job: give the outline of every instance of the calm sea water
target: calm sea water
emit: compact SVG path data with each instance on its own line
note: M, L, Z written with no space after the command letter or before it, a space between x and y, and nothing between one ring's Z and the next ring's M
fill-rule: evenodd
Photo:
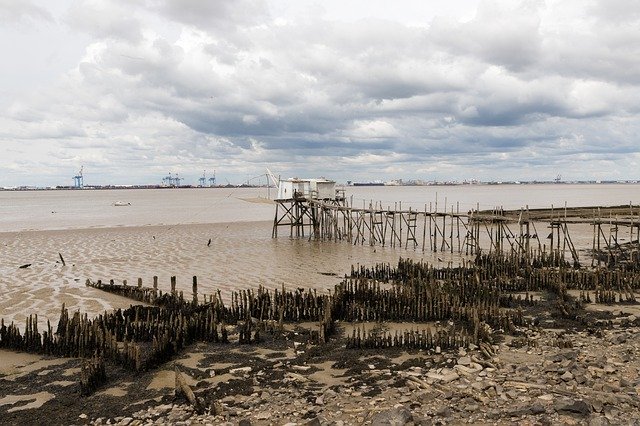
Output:
M259 198L267 198L271 193L265 188L195 188L188 189L126 190L94 190L28 191L22 192L0 191L0 232L30 230L75 229L98 227L221 223L273 220L274 208ZM378 202L385 207L397 205L401 202L403 208L422 210L426 207L440 210L452 208L467 211L478 206L482 209L497 207L512 209L528 206L532 208L575 206L640 204L640 185L628 184L573 185L569 184L550 185L481 185L402 187L346 187L346 195L356 207ZM131 203L130 207L113 206L117 202Z

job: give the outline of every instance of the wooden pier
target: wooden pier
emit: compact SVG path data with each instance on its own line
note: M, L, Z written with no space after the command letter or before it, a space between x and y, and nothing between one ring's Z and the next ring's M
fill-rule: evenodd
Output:
M437 204L430 203L420 210L403 208L400 202L384 207L381 202L365 201L358 207L342 193L334 199L320 200L295 192L293 198L277 200L272 236L277 238L279 227L289 227L289 236L329 241L344 241L351 244L402 248L427 252L445 252L463 255L475 255L481 252L512 254L529 258L535 253L547 253L552 263L569 257L575 266L588 259L592 265L630 260L640 252L638 237L640 233L640 206L634 205L603 207L565 207L561 208L505 210L501 208L461 212L458 204L438 208ZM577 246L572 238L570 230L582 226L592 226L591 246ZM580 232L584 238L584 228Z

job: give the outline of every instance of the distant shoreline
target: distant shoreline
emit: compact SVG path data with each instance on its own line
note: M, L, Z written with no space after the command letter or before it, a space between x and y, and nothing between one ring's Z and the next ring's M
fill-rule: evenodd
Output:
M351 187L372 186L397 187L436 186L496 186L519 185L610 185L614 184L621 185L635 185L640 184L640 180L623 180L619 181L611 180L590 180L588 181L564 181L560 182L552 181L498 181L476 182L434 182L393 184L381 183L364 183L360 182L352 184L341 184L337 186ZM78 188L71 186L39 187L29 186L7 187L0 187L0 191L51 191L70 190L74 191L95 190L115 190L138 189L166 190L187 189L218 189L241 188L267 188L267 185L233 185L230 184L221 186L200 186L188 185L174 186L152 185L95 185Z

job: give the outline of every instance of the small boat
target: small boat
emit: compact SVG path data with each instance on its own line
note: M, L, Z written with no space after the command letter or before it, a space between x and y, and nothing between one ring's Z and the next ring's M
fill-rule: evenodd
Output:
M117 201L113 203L113 206L129 206L132 204L129 202Z

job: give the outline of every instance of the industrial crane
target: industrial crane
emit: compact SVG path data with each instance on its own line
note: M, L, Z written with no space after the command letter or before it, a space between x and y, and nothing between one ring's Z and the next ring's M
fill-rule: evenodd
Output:
M81 166L81 168L78 173L77 175L73 176L74 184L74 188L78 189L82 189L84 185L83 180L83 166Z

